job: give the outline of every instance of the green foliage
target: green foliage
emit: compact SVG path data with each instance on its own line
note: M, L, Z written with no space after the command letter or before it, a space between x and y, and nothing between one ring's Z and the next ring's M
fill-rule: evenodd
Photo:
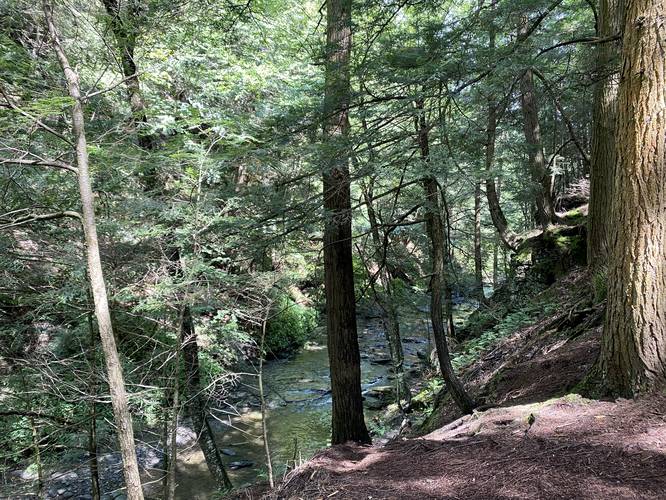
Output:
M280 293L272 308L274 312L267 323L265 345L266 352L270 355L275 356L286 354L304 345L309 336L317 325L318 316L316 311L312 308L295 302L290 296L284 293Z
M479 337L471 339L463 343L456 351L452 357L452 364L455 369L459 370L479 359L482 355L493 347L501 340L507 337L519 329L532 324L539 317L555 310L558 305L545 301L543 297L538 300L532 301L516 311L508 314L496 325L493 328L482 333Z

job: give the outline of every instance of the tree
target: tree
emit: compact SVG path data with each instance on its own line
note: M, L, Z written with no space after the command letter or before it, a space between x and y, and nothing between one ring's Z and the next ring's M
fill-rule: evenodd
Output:
M482 303L485 299L483 280L483 265L482 246L481 223L481 185L480 181L475 181L474 198L474 242L475 286L475 294L478 300Z
M352 34L351 29L351 0L331 0L326 3L327 26L326 31L325 112L326 167L323 176L323 192L325 215L324 240L324 263L328 348L331 377L332 403L332 444L338 444L350 441L369 443L370 439L364 420L360 380L360 356L358 344L352 254L351 208L349 163L350 159L349 135L350 63Z
M536 210L535 217L536 221L541 227L545 227L552 222L556 222L556 216L552 196L552 179L545 162L539 119L539 112L534 81L534 73L529 66L523 72L520 78L521 106L523 117L523 128L528 150L528 164L533 186ZM518 43L522 43L528 38L530 33L526 16L524 16L520 24L517 39Z
M464 413L471 413L477 405L466 391L453 370L446 336L450 331L452 323L451 319L450 302L444 295L448 295L449 291L445 266L449 261L442 217L442 210L439 199L439 188L437 180L432 174L427 174L422 181L425 194L425 214L426 230L430 246L430 257L432 268L430 280L430 311L433 334L441 373L454 401ZM417 138L422 162L427 166L430 161L430 154L428 130L423 101L417 99L416 108L418 114L416 118ZM443 302L446 306L443 311Z
M663 18L666 7L665 0L627 0L624 24L621 72L618 94L618 113L616 131L616 172L610 225L611 229L607 311L599 363L604 384L612 393L630 395L650 390L666 382L666 235L666 140L666 25Z
M608 240L610 230L608 214L611 208L613 180L615 176L615 129L617 110L617 97L619 78L618 68L621 45L620 40L608 40L596 46L596 76L598 80L595 87L591 149L589 214L587 248L589 265L595 269L607 264ZM597 36L603 39L616 37L621 33L624 13L624 0L599 0L599 6Z
M132 419L129 409L122 368L115 341L100 255L95 218L94 199L90 175L82 97L79 85L79 76L72 68L62 47L53 17L53 7L48 0L44 0L43 7L45 18L54 49L66 80L69 94L73 101L71 114L72 118L72 130L75 141L77 170L82 211L82 220L85 236L88 275L95 306L95 315L105 359L117 434L123 461L123 471L128 497L133 500L143 500L143 495L135 449Z
M405 377L404 360L404 352L401 339L397 299L394 292L394 285L387 260L389 241L389 234L384 230L380 235L380 226L374 206L373 193L374 179L371 179L367 186L363 187L363 195L365 200L373 246L373 261L377 268L376 273L369 273L370 285L374 293L376 301L384 313L384 325L386 338L389 348L393 371L396 378L396 403L402 408L401 400L405 400L408 408L411 402L411 393ZM378 279L381 284L383 294L376 291L374 283Z
M119 56L120 68L125 80L129 103L132 114L132 120L138 136L138 144L144 149L152 149L154 145L154 137L145 130L147 124L146 105L140 87L139 73L135 59L135 52L138 33L138 27L144 6L142 0L129 0L123 3L119 0L102 0L107 13L110 19L110 25L116 44Z
M499 193L492 170L495 158L495 153L497 129L497 109L498 103L489 95L487 103L487 114L486 137L484 152L485 170L486 176L485 183L487 200L491 219L497 231L500 240L506 248L513 250L517 248L519 240L517 236L510 228L507 220L501 207ZM489 51L492 55L495 51L495 40L496 36L494 27L491 26L489 33Z

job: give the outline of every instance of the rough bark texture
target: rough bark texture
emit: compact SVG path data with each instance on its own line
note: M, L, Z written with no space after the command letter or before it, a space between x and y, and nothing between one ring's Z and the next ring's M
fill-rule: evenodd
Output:
M431 321L436 350L441 372L447 387L454 401L463 413L471 413L475 407L475 403L467 393L454 371L451 362L446 334L450 331L452 322L447 320L451 317L449 309L450 301L444 300L448 287L446 280L445 264L448 260L440 202L438 184L436 178L428 174L423 180L423 185L425 193L425 210L426 230L430 242L431 250L430 258L432 265L430 284L431 299L430 304ZM417 119L417 137L422 161L426 163L430 161L428 130L423 111L423 102L417 102L416 106L420 113ZM442 307L445 303L447 311Z
M483 271L482 250L481 227L481 184L477 181L475 185L475 189L474 200L475 204L474 209L474 251L475 273L475 292L476 298L480 301L484 301L485 299L483 284Z
M539 110L536 95L533 71L528 67L520 78L521 102L521 108L523 116L523 127L528 150L528 160L533 186L536 209L535 214L535 219L538 225L545 227L551 222L557 222L552 196L552 180L545 161L538 114ZM518 40L523 41L530 35L526 17L519 27Z
M536 208L535 217L536 222L542 227L546 227L550 222L554 222L556 218L552 198L552 182L551 177L546 167L541 137L533 73L531 69L527 69L520 80L521 94L521 106L523 114L523 123L524 133L528 149L528 159L534 192L534 199Z
M626 4L621 76L619 85L616 158L617 162L612 209L607 311L599 366L607 388L618 394L631 395L663 385L666 378L666 86L666 24L664 20L666 0L628 0Z
M136 0L126 1L121 7L121 0L103 0L106 11L110 18L110 24L116 43L120 58L120 65L125 81L132 118L137 134L138 143L144 149L152 149L154 145L153 137L145 132L147 121L145 101L141 92L137 67L134 57L137 35L137 25L140 14L140 2Z
M222 458L214 438L214 435L207 417L207 413L201 390L198 345L191 312L189 306L184 306L182 315L181 330L181 349L185 370L185 385L188 399L187 406L196 433L199 438L199 444L201 448L209 470L220 489L224 491L232 488L231 482L224 468Z
M122 369L115 341L101 262L94 210L94 199L89 171L89 166L82 101L77 73L72 69L62 48L54 22L52 5L46 0L42 4L46 21L56 54L65 76L69 94L74 102L72 108L72 129L75 140L79 187L82 209L82 222L85 234L87 265L88 274L95 307L95 314L105 360L114 418L123 464L123 470L127 491L127 495L130 500L143 500L143 495L134 442L132 419L130 414Z
M325 288L327 319L328 350L331 376L332 402L332 445L350 441L369 443L370 439L364 420L360 380L360 356L358 344L352 259L350 182L349 173L350 150L347 141L349 129L348 113L350 94L350 77L349 66L351 47L351 0L330 0L326 3L327 21L327 51L325 85L325 133L328 150L323 178L323 191L325 214L324 243Z
M619 63L621 40L599 44L596 48L596 70L598 81L595 89L591 149L589 214L588 219L588 264L593 268L600 268L607 263L610 212L615 165L615 125L617 110L617 95L619 76ZM598 16L598 37L607 38L621 33L624 13L624 0L600 0Z

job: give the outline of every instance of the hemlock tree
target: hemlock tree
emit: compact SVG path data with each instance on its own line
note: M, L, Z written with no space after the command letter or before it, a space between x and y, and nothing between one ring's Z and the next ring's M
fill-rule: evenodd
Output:
M454 401L463 413L471 413L477 405L466 391L453 369L446 335L451 333L452 322L450 291L445 265L449 265L450 256L447 251L440 202L439 187L436 177L429 172L422 180L425 198L424 202L425 212L425 224L430 246L430 257L432 268L430 280L430 314L434 340L441 373ZM419 99L416 104L417 117L416 122L417 140L422 161L425 167L430 163L430 152L428 130L423 100Z
M331 377L332 403L332 445L352 441L369 444L370 439L364 420L360 380L360 356L358 344L352 256L352 220L349 165L351 150L348 142L349 126L351 30L351 0L329 0L327 4L325 99L324 107L325 119L326 163L323 175L323 189L325 216L324 241L324 265L327 320L328 349Z
M591 148L589 217L587 242L588 264L594 269L606 264L608 251L609 221L607 215L611 207L612 192L615 164L615 129L617 113L618 69L621 42L617 39L597 44L596 53L596 76L599 80L595 89ZM621 33L624 13L624 0L600 0L598 18L598 36L602 40L615 37Z
M617 161L611 224L608 303L599 364L606 388L615 394L630 395L649 390L666 382L666 235L666 107L666 26L664 19L666 0L629 0L626 5L621 73L618 94L617 144L615 151Z

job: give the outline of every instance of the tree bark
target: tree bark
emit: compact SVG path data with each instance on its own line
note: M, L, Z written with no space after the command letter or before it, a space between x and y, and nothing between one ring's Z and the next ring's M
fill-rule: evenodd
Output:
M545 161L538 114L539 110L536 95L533 71L528 67L520 78L521 100L521 106L523 117L523 123L524 133L528 149L528 159L533 186L533 196L536 207L535 219L538 225L545 228L550 222L557 222L552 196L552 180ZM523 41L529 36L527 19L525 16L519 28L518 40Z
M196 433L209 470L220 490L224 491L232 489L232 484L225 470L220 452L215 441L213 432L208 419L206 407L201 391L200 371L197 339L191 312L189 306L185 305L183 308L181 324L181 349L185 372L185 385L188 399L187 406Z
M450 331L452 322L447 320L451 317L449 309L451 303L443 298L448 287L446 281L445 264L448 260L444 230L439 199L439 192L437 180L433 175L427 174L422 181L425 193L425 210L426 230L430 242L432 270L430 284L431 299L430 304L431 320L435 345L441 372L447 387L453 399L463 413L471 413L476 406L473 400L466 391L454 372L451 362L446 334ZM425 117L423 101L417 101L416 108L419 114L416 119L418 145L420 150L421 160L426 164L430 162L428 129ZM443 302L447 310L443 310Z
M666 24L664 20L666 0L627 0L622 55L622 68L618 93L617 141L615 154L617 163L610 225L611 229L607 313L602 340L600 367L607 388L614 393L628 396L652 389L666 382L666 235L666 107Z
M481 302L485 301L483 282L482 240L481 229L481 185L479 181L475 181L474 204L474 252L475 274L475 297Z
M492 97L488 97L488 118L486 132L485 155L485 166L486 178L485 182L487 199L492 222L496 229L500 240L506 248L513 250L517 249L519 242L517 235L511 230L500 204L499 190L496 186L492 169L494 161L497 125L497 104ZM495 33L493 28L489 32L489 46L491 53L494 53L495 45Z
M140 0L129 0L125 2L125 6L121 7L120 0L102 0L106 11L110 18L111 31L113 32L120 58L120 65L125 81L125 86L127 90L129 103L132 114L132 121L136 130L138 143L141 148L148 150L154 148L154 139L152 135L146 133L147 118L145 101L140 88L137 66L134 57L137 35L137 23L140 16Z
M358 344L354 285L352 261L350 180L349 173L350 147L348 143L349 123L348 117L350 93L351 13L352 0L330 0L326 3L327 21L326 39L327 43L324 110L326 115L324 129L326 144L326 164L323 176L323 191L325 215L324 242L325 293L326 299L328 347L331 377L332 401L332 445L350 441L369 443L370 439L364 420L360 380L360 356Z
M393 292L392 276L387 265L387 253L388 239L385 234L383 242L379 231L379 225L373 203L373 188L372 183L364 190L364 194L374 249L374 260L378 268L379 278L385 297L375 292L375 298L384 313L384 323L387 343L389 347L393 370L396 378L396 403L402 408L401 399L405 400L408 407L411 403L411 393L405 377L404 368L404 353L400 333L399 317Z
M615 126L617 111L617 95L619 80L619 61L621 40L596 45L596 73L599 80L595 86L591 148L589 216L588 214L588 265L595 270L607 264L608 248L608 239L610 230L608 214L611 208L613 181L615 174ZM624 0L600 0L598 18L598 37L605 38L621 33L624 13Z
M132 419L130 414L122 369L114 337L99 249L94 210L94 199L89 171L89 164L85 131L84 116L78 76L71 67L60 42L53 16L53 8L49 0L44 0L43 7L45 18L58 60L65 76L69 94L74 102L72 108L72 129L75 140L79 187L82 209L82 222L85 234L88 276L95 306L95 315L104 354L116 430L123 462L123 471L129 500L143 500L143 495L135 449Z

